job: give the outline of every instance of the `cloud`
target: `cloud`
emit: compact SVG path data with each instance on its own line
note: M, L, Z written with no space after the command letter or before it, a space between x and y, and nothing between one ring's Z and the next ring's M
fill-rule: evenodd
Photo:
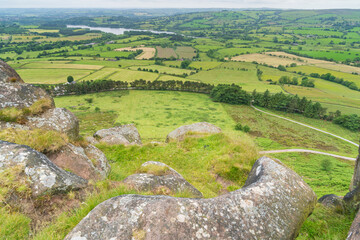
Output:
M316 0L318 1L310 0L199 0L195 1L191 0L181 0L183 1L175 0L135 0L131 1L125 0L58 0L0 0L0 7L3 8L265 8L288 8L309 9L318 8L322 9L335 8L353 8L360 9L359 0Z

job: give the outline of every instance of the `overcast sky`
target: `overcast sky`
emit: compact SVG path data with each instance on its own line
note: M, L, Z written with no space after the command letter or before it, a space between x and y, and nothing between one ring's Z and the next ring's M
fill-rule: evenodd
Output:
M0 0L0 8L286 8L309 9L349 8L360 9L360 0Z

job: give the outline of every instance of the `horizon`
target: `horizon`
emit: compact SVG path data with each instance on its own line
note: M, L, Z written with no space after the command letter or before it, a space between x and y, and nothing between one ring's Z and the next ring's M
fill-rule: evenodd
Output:
M56 0L52 1L38 0L31 1L23 0L15 0L11 1L5 0L0 0L0 9L81 9L269 9L292 10L333 10L337 9L341 10L348 9L360 10L360 5L357 0L346 0L342 1L332 0L328 1L324 0L315 1L303 0L257 0L253 1L249 0L227 0L223 1L215 0L200 0L196 2L188 0L181 1L167 0L154 0L150 1L142 0L136 0L131 2L120 0L121 1L111 0L92 0L88 1L84 0L73 1L65 0Z

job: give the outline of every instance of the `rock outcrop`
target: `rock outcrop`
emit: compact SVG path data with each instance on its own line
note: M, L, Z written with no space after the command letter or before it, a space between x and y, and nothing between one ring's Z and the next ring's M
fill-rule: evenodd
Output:
M123 182L135 189L139 191L150 191L156 194L161 194L165 193L170 194L185 192L190 194L194 197L199 198L203 197L202 193L187 181L177 172L164 163L152 161L148 161L141 165L141 168L145 169L152 166L159 167L163 170L160 174L149 173L147 172L134 174L126 178Z
M356 189L358 187L360 187L360 145L359 147L359 154L356 161L355 165L354 172L350 186L350 191L352 191Z
M200 123L196 123L189 125L182 126L173 131L167 135L166 142L168 142L174 140L182 141L189 132L205 134L207 133L212 134L220 133L221 129L218 127L212 124L205 122L198 122Z
M347 236L346 240L359 240L360 238L360 209L356 216L352 224Z
M48 154L48 158L59 167L67 170L85 179L89 180L93 179L94 180L103 179L107 177L110 172L110 167L107 160L106 156L97 148L91 145L84 148L75 146L69 143L69 144L63 147L58 151L54 153Z
M12 68L6 63L0 60L0 83L24 83L24 82L14 69Z
M25 145L20 145L3 141L0 140L0 171L2 169L19 166L23 167L24 177L29 179L33 195L38 196L47 193L65 192L72 189L79 189L85 187L88 182L84 179L71 173L61 169L51 162L44 154L40 153Z
M46 98L51 99L53 107L55 106L53 100L45 91L41 89L27 84L15 83L14 84L4 83L0 81L0 109L11 107L22 108L29 107L39 100Z
M345 204L342 198L334 194L327 194L329 195L325 195L320 198L319 198L318 202L327 207L337 208L339 210L345 211Z
M98 142L103 142L112 145L124 145L137 144L141 145L142 144L140 135L137 129L134 124L126 124L128 125L124 125L111 128L107 129L103 129L98 131L94 134L94 137L100 141Z
M303 222L313 210L317 201L315 193L296 173L284 166L279 162L266 157L262 157L256 161L243 188L233 192L210 199L196 199L178 198L163 196L153 196L125 195L112 198L100 204L87 215L67 236L65 240L85 239L89 240L96 239L135 239L141 235L141 239L160 239L164 240L173 239L254 239L295 239Z
M27 125L31 128L40 128L40 129L57 131L63 133L64 133L70 137L70 138L74 139L78 138L79 134L79 122L73 113L63 108L55 108L47 111L39 116L32 116L27 118Z

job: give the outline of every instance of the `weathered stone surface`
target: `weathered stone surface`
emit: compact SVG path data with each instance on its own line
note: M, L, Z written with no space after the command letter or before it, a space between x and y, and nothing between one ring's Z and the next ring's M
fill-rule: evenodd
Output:
M95 145L93 144L98 144L99 143L95 138L91 136L87 136L86 138L85 136L85 140L89 143Z
M262 157L256 161L243 188L233 192L210 199L196 199L178 198L163 196L153 196L125 195L112 198L100 204L87 215L67 236L66 240L84 239L88 240L95 239L135 239L134 236L144 236L140 239L160 239L164 240L171 239L247 239L281 239L288 240L296 237L303 222L313 210L317 200L315 194L307 184L294 172L284 166L279 162L266 157Z
M325 195L320 198L319 198L318 202L327 207L339 208L337 209L341 210L345 210L345 204L342 198L334 194L327 194L329 195Z
M350 191L352 191L356 189L358 187L360 187L360 144L359 146L359 154L356 161L355 165L354 172L350 186Z
M29 107L37 101L46 98L51 99L54 108L55 105L52 98L43 90L39 88L26 84L16 83L14 84L4 83L0 81L0 109L9 107L13 107L20 108Z
M0 121L0 130L9 129L7 128L15 129L28 130L31 129L27 126L15 123L10 122L6 122Z
M198 133L208 133L213 134L220 133L221 129L218 127L212 124L205 122L198 122L200 123L196 123L189 125L182 126L173 131L167 135L166 142L173 140L183 141L187 133L191 132Z
M165 164L160 162L150 161L142 164L142 168L150 165L154 165L167 168L168 169L164 175L156 175L149 173L142 173L134 174L126 178L124 182L135 189L139 191L151 191L155 193L159 193L161 191L168 190L171 194L185 192L192 194L195 197L199 198L203 197L202 193L187 181L176 171Z
M79 122L73 113L63 108L54 108L56 109L51 109L39 116L32 116L27 118L27 125L31 128L39 128L47 130L52 130L67 134L71 138L76 139L79 135Z
M126 124L128 125L124 125L115 127L108 129L104 129L97 131L93 136L101 142L104 142L108 144L115 145L121 144L126 145L133 144L137 144L142 145L141 138L137 129L134 124Z
M352 224L347 236L346 240L359 240L360 238L360 209L356 216Z
M24 83L24 82L14 69L12 68L6 63L0 60L0 82L7 83L14 83L12 82L20 83Z
M40 153L25 145L20 145L3 141L0 141L0 170L6 168L14 166L22 166L24 169L25 177L29 178L33 195L38 196L45 193L64 192L73 189L77 189L85 187L87 184L86 180L69 172L62 170L50 161L44 154Z
M75 146L69 143L58 151L57 152L48 154L48 158L59 167L63 169L68 170L77 175L85 179L89 180L94 179L94 180L106 178L110 171L110 167L106 158L104 154L98 149L94 146L90 145L85 148Z

